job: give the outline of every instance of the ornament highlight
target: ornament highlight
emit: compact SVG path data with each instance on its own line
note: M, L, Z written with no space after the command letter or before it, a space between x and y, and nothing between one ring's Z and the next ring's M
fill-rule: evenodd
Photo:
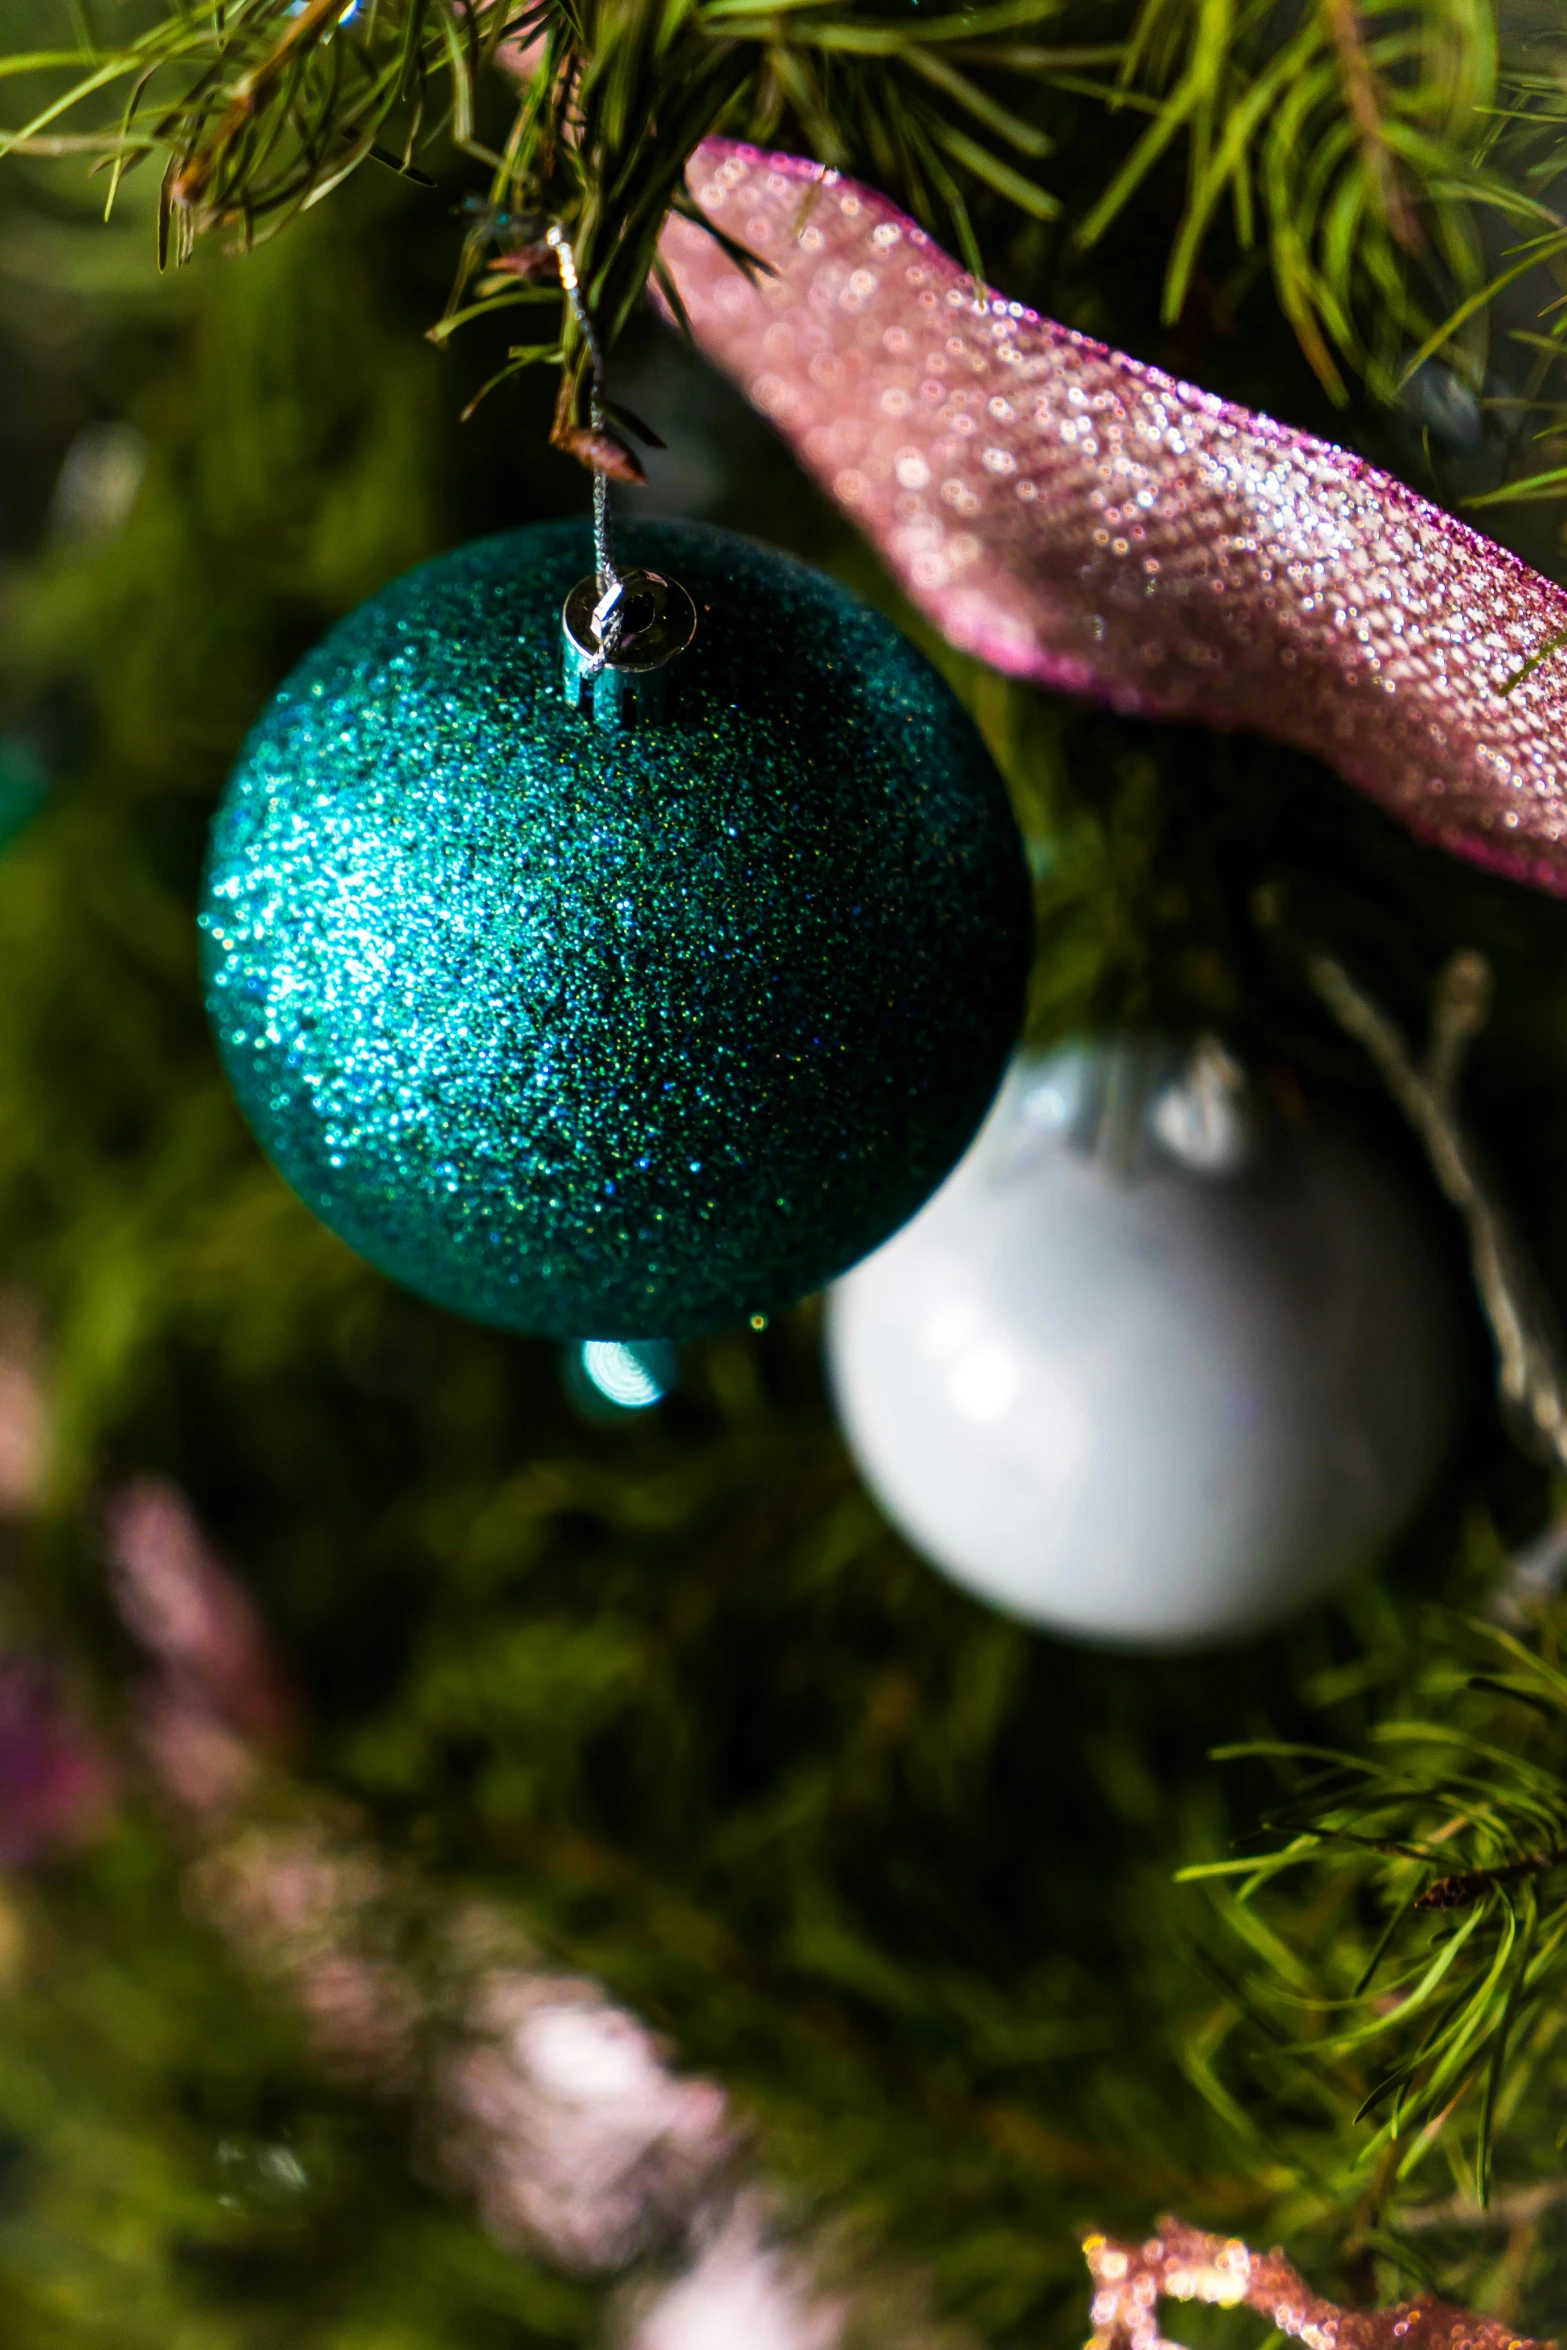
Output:
M1196 1645L1259 1631L1317 1598L1394 1534L1433 1475L1450 1424L1455 1390L1455 1326L1444 1281L1399 1185L1355 1144L1322 1126L1263 1129L1247 1106L1233 1062L1209 1045L1184 1068L1167 1049L1099 1045L1017 1060L974 1147L922 1213L833 1289L828 1326L829 1369L844 1428L869 1486L909 1541L961 1585L1032 1623L1076 1638L1149 1647Z
M1486 867L1567 895L1567 590L1354 454L1203 392L976 286L970 273L876 190L807 161L710 139L693 156L689 185L707 217L766 264L749 278L698 223L672 216L661 249L699 346L780 429L803 465L853 517L911 596L950 640L1002 670L1136 711L1249 729L1316 754L1421 836Z
M999 780L970 722L933 669L889 624L820 572L733 535L685 523L626 530L623 559L681 583L698 616L662 721L617 732L568 702L562 686L562 604L593 561L586 526L546 525L476 544L421 567L351 614L291 675L247 741L214 823L201 922L209 1012L228 1074L262 1146L314 1211L372 1263L430 1299L487 1323L566 1338L679 1338L780 1308L843 1270L912 1214L963 1151L997 1086L1020 1019L1031 922L1021 844Z
M623 1341L588 1340L564 1348L563 1375L567 1397L590 1419L613 1423L658 1406L679 1382L679 1349L665 1340Z

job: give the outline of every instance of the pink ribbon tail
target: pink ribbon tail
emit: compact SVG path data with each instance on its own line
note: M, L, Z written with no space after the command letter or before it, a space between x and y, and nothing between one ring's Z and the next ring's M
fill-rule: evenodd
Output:
M785 437L798 458L865 532L905 591L950 642L1003 671L1137 712L1248 730L1317 755L1422 837L1497 872L1567 895L1567 591L1355 455L1186 385L975 285L968 273L878 192L805 161L710 139L693 156L688 185L704 213L768 267L749 277L698 224L672 216L661 249L699 345Z

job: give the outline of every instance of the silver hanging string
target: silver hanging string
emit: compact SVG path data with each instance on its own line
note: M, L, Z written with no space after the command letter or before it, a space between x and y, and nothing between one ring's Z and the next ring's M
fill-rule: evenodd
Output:
M593 476L593 514L595 570L599 578L612 586L617 583L618 575L612 551L608 477L604 470L595 468ZM591 401L590 412L594 430L602 429L604 416L602 404L595 391Z
M599 673L614 653L624 629L624 586L614 558L608 476L600 466L593 467L593 519L595 571L603 590L593 616L600 649L584 666L581 673L587 679ZM593 380L590 398L590 419L595 433L604 431L607 421L604 399L605 363L591 315L583 298L572 245L564 229L556 222L547 230L547 241L555 253L560 282L588 349Z
M566 298L583 337L591 368L590 409L592 436L594 575L577 583L563 607L563 690L574 709L590 708L596 724L608 727L659 722L666 707L665 669L686 650L697 629L696 607L679 583L640 566L621 573L614 556L608 474L598 458L618 444L609 429L604 354L581 287L574 251L565 230L556 222L546 232ZM584 435L571 435L580 451Z

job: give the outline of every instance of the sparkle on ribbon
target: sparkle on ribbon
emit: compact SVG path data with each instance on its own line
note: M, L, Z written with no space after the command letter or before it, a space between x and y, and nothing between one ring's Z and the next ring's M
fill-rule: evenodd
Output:
M1378 2310L1347 2309L1312 2292L1279 2249L1254 2254L1243 2242L1202 2231L1165 2216L1152 2237L1139 2245L1124 2244L1096 2232L1085 2239L1084 2250L1093 2284L1091 2350L1176 2350L1159 2333L1159 2303L1162 2298L1250 2308L1267 2318L1280 2333L1314 2350L1550 2350L1504 2323L1426 2296Z
M1352 454L1198 390L987 291L877 191L798 159L711 139L693 156L688 184L706 216L768 266L751 279L698 224L672 216L661 248L698 343L784 435L801 461L865 530L908 593L951 641L1002 670L1136 711L1249 729L1316 754L1421 835L1486 867L1567 895L1567 655L1538 657L1567 640L1567 591Z

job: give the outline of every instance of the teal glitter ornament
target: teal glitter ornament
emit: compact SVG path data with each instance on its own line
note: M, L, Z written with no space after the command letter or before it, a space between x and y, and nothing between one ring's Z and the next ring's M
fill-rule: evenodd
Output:
M429 1299L488 1324L558 1337L681 1338L774 1310L825 1284L907 1220L955 1162L989 1104L1019 1025L1031 919L1021 845L998 778L971 725L938 675L890 625L822 573L734 535L692 524L628 529L621 558L680 581L698 613L663 722L614 732L567 703L561 680L562 603L593 561L585 526L538 526L468 546L404 577L348 617L288 678L245 745L214 822L201 920L208 1008L226 1069L260 1143L313 1210L370 1262Z

